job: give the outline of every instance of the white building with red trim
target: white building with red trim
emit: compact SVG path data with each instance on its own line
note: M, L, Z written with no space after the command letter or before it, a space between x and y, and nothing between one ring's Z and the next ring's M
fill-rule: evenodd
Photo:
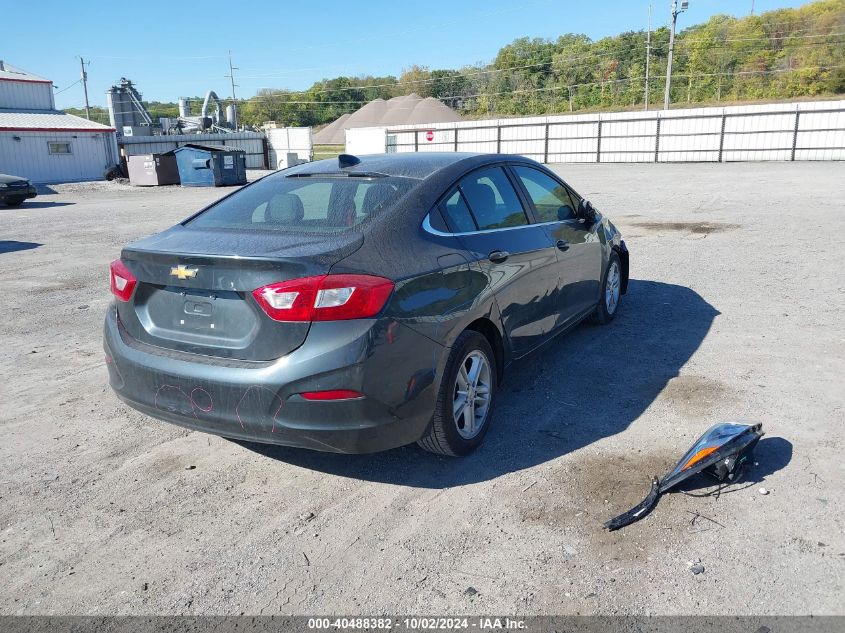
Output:
M114 128L55 110L52 81L0 61L0 173L15 175L39 183L54 183L104 179L105 171L118 163L117 141Z

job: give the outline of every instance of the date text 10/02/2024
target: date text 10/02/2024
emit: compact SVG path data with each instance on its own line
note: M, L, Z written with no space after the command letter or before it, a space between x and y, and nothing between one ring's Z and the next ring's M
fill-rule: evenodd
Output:
M472 629L480 631L515 630L526 630L525 621L508 617L478 617L474 618L460 617L411 617L401 618L379 617L339 617L337 618L309 618L307 628L317 630L323 629L330 630L379 629L386 630L397 629L420 630L465 630Z

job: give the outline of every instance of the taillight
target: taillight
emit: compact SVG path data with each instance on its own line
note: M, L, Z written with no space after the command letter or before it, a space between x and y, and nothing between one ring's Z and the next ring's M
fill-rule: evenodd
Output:
M393 282L388 279L374 276L350 274L332 275L302 278L271 284L254 290L252 294L258 303L271 318L277 321L328 321L367 318L373 317L381 311L394 288Z
M125 302L129 301L137 284L137 280L125 266L120 259L113 261L110 265L110 283L111 291L120 301Z

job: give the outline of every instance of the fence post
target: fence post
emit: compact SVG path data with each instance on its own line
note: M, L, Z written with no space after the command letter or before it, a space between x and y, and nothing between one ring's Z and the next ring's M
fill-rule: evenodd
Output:
M599 118L597 126L597 143L596 160L597 164L601 162L601 142L602 120Z
M661 118L658 113L656 116L656 128L655 141L654 158L654 162L657 163L659 158L660 134L661 122Z
M549 141L549 125L550 124L546 123L545 128L544 151L544 158L543 163L546 164L548 163Z
M792 144L791 153L791 161L795 161L797 142L798 133L799 129L800 111L796 110Z
M457 126L454 130L454 152L458 153L458 129Z
M497 123L497 147L496 154L501 153L501 125Z
M724 112L722 115L720 136L718 158L718 162L723 162L723 150L726 121L727 116Z
M418 136L419 130L414 130L414 152L418 152Z

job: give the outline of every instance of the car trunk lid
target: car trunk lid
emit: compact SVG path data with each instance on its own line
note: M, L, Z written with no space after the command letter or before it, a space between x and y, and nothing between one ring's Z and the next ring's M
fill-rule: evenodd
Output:
M363 236L355 231L329 235L312 235L212 229L193 229L180 225L161 234L137 242L123 249L122 261L138 282L130 302L118 302L118 313L128 333L140 341L160 347L216 357L255 361L265 361L282 357L302 345L310 327L310 322L278 322L271 319L252 298L252 290L280 281L327 274L333 264L361 247Z

